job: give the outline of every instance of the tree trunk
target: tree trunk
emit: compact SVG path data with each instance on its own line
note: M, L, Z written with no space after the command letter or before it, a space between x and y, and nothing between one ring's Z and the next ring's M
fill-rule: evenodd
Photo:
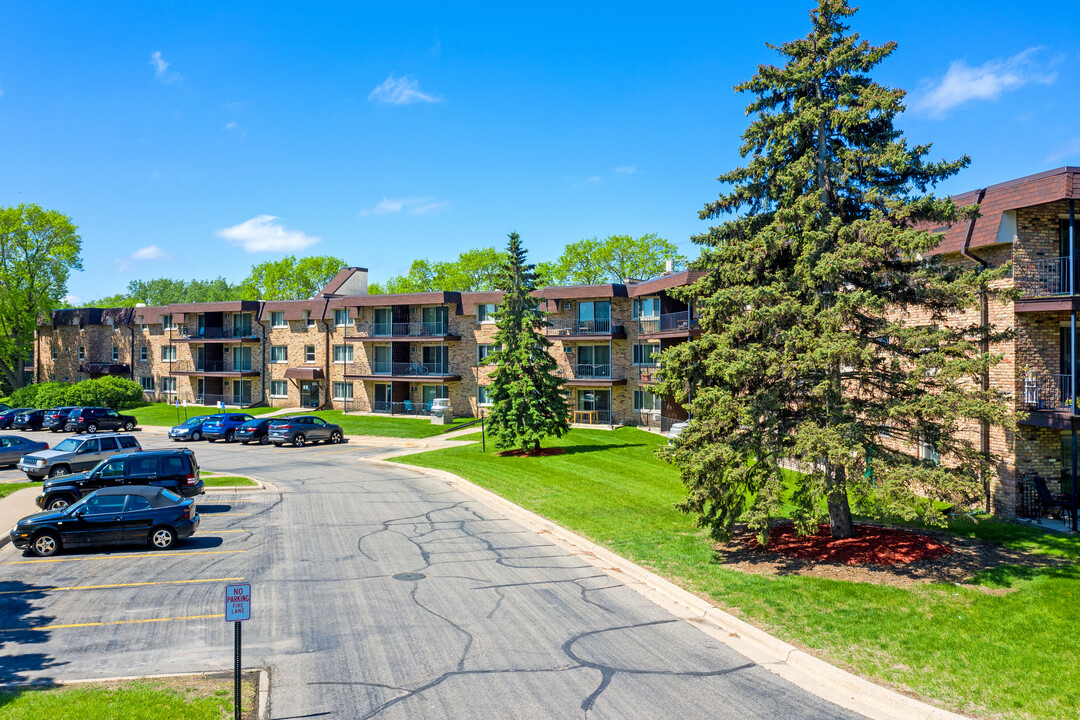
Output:
M829 479L829 490L827 499L831 536L835 539L845 539L855 537L855 531L845 485L846 477L846 470L841 467L836 469Z

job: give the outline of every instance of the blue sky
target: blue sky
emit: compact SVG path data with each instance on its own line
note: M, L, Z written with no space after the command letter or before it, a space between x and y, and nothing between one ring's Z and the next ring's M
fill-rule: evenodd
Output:
M74 298L89 299L121 291L133 277L243 278L254 263L288 254L333 254L370 269L374 281L405 271L413 258L450 259L463 249L503 244L509 230L519 231L534 261L555 257L565 243L586 237L656 232L696 254L688 238L706 228L696 212L721 190L714 178L737 164L746 100L731 89L777 55L764 46L806 34L809 2L703 3L539 3L533 6L432 4L296 3L64 3L44 1L0 4L0 203L34 202L70 214L84 239L84 269L68 285ZM876 80L909 89L909 109L900 122L912 142L934 142L934 157L972 156L972 166L941 189L953 193L1064 165L1080 165L1080 17L1061 2L942 4L919 1L865 4L852 25L873 44L896 39L900 48L875 72Z

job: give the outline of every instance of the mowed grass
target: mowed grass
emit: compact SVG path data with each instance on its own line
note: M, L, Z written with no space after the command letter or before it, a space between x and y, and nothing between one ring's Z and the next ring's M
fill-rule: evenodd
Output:
M433 425L428 417L396 417L376 415L347 415L341 411L316 411L312 413L334 424L340 425L345 435L365 435L417 439L433 437L452 430L471 419L467 418L455 419L452 425Z
M158 680L142 680L113 683L78 684L42 689L0 689L0 718L7 720L164 720L230 720L233 716L232 678L163 678ZM242 684L242 709L248 714L255 703L255 681L246 677Z
M182 406L178 409L173 405L162 403L149 403L135 408L121 411L122 413L134 416L140 425L159 426L171 427L185 421L185 419L201 415L212 415L221 412L215 407L197 406L189 405L186 409ZM239 410L232 410L226 409L226 412L241 412L256 416L276 410L277 408L262 407Z
M675 470L652 454L665 438L627 427L615 431L574 430L563 439L545 441L545 446L565 447L566 454L539 458L503 458L472 445L402 457L397 462L446 470L458 474L649 568L785 640L876 681L907 690L948 709L987 717L1055 719L1076 716L1080 701L1080 675L1076 661L1078 609L1080 605L1080 567L1069 562L1080 559L1080 538L1044 534L1032 528L996 522L957 522L954 532L1000 543L1012 548L1064 559L1064 566L1035 569L1005 567L980 575L977 585L921 584L906 588L810 577L750 575L718 566L709 537L673 506L685 495Z
M257 484L253 479L236 476L212 476L208 477L203 473L202 478L205 487L224 487L247 486L256 486Z
M20 490L33 487L41 487L41 482L19 482L17 483L0 483L0 499Z

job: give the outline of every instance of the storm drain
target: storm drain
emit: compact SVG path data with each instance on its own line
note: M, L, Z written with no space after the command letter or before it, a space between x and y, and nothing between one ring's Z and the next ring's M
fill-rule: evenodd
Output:
M424 579L426 577L423 573L415 572L406 572L393 575L393 579L401 581L416 581Z

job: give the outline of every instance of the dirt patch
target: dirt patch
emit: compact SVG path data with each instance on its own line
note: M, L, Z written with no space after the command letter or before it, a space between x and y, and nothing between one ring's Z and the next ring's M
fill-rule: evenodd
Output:
M799 535L793 525L782 526L772 529L766 549L771 552L789 558L852 565L868 565L889 566L931 560L951 552L950 548L926 535L903 529L861 524L857 525L855 537L844 539L833 539L828 524L822 524L816 533L808 535ZM756 538L752 537L747 543L752 547L761 547Z
M518 449L502 451L496 454L501 457L544 457L565 454L565 448L541 448L538 450L524 450Z
M726 568L753 574L778 576L793 575L882 584L905 587L927 582L968 583L978 573L1010 565L1025 568L1059 567L1070 564L1063 559L1040 555L1030 555L991 543L929 530L920 530L917 534L944 547L949 551L939 555L892 565L868 564L850 564L828 560L820 561L794 556L785 556L761 546L745 527L739 527L729 542L714 544L716 562ZM1012 591L1006 588L995 589L980 587L985 593L1002 594ZM902 528L881 525L869 528L906 530ZM773 529L775 535L783 526Z

